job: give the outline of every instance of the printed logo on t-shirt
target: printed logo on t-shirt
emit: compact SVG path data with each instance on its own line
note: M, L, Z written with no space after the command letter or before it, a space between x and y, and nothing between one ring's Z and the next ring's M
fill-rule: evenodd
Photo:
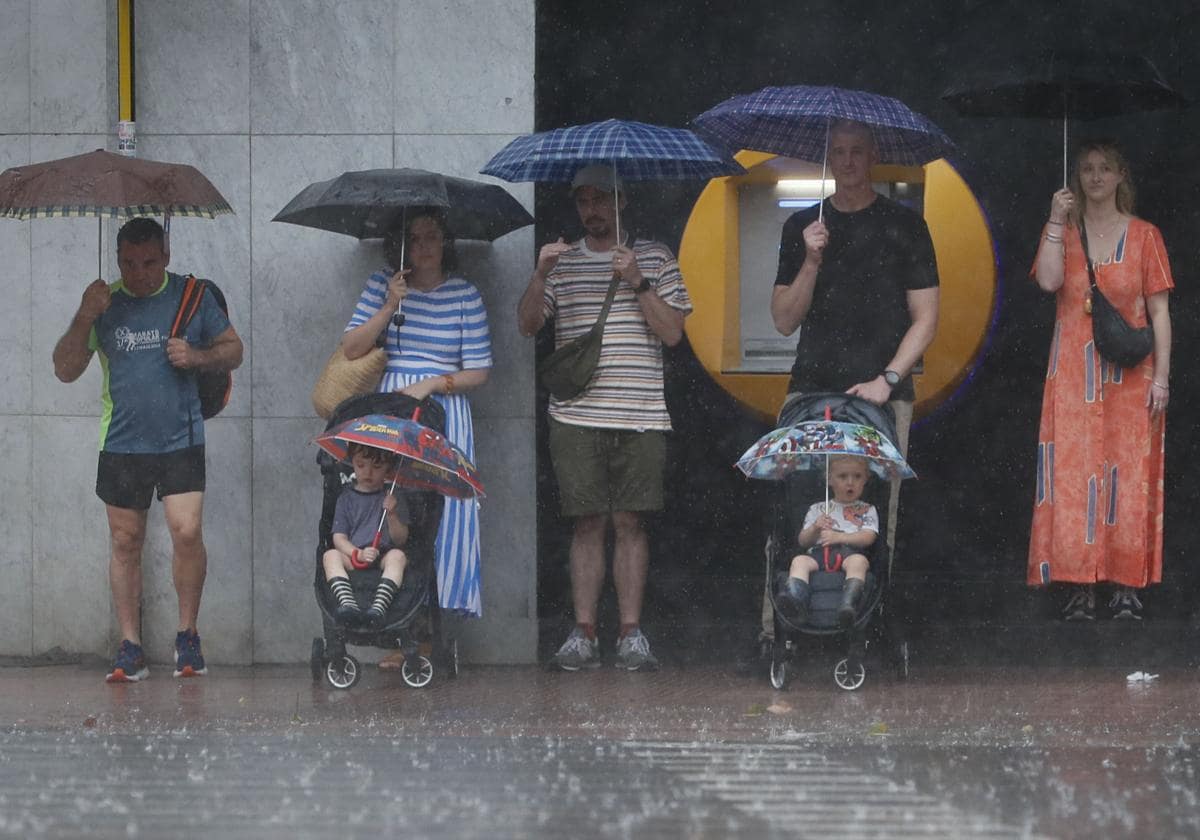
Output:
M158 328L136 331L124 326L115 329L114 335L118 348L125 352L133 352L147 350L159 350L162 345L162 338Z

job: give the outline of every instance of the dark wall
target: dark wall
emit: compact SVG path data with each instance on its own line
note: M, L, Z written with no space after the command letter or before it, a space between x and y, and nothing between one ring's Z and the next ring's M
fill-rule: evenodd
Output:
M1010 66L1031 48L1092 45L1145 53L1173 86L1194 100L1200 97L1200 65L1190 58L1200 14L1183 0L1154 3L1102 0L1062 3L1000 2L746 2L681 2L539 3L537 26L537 121L539 130L615 117L678 126L731 95L773 84L833 84L895 96L938 123L959 146L954 162L986 209L999 256L1000 303L995 331L974 378L958 399L914 429L910 451L921 481L908 483L901 522L902 573L915 591L933 580L965 586L941 586L913 606L921 619L951 620L962 597L980 619L1026 621L1041 609L1022 586L1034 475L1033 458L1053 304L1025 278L1061 171L1061 125L1050 121L959 118L938 95L972 68ZM772 487L743 481L729 465L765 427L745 415L706 375L685 345L668 353L668 398L677 429L667 475L671 503L655 524L652 584L646 613L700 624L752 616L760 571L762 524ZM1178 287L1172 298L1175 346L1168 448L1165 584L1156 596L1159 615L1183 616L1190 610L1195 542L1189 511L1198 489L1190 467L1199 452L1193 427L1198 381L1190 366L1196 354L1197 185L1200 181L1199 108L1128 116L1073 126L1074 135L1112 135L1127 150L1138 188L1138 213L1162 228ZM558 520L553 479L545 460L541 479L541 614L552 617L570 609L565 569L567 524ZM637 184L630 192L637 226L676 247L701 183ZM538 187L538 243L580 233L562 187Z

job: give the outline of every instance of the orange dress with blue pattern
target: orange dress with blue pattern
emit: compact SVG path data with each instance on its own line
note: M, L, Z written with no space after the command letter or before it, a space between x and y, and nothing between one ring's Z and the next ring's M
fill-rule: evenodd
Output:
M1091 317L1084 307L1091 287L1077 227L1064 228L1065 278L1056 295L1057 311L1044 390L1037 450L1037 480L1027 572L1027 584L1108 582L1138 588L1161 581L1163 534L1163 479L1165 422L1151 419L1146 399L1153 376L1154 353L1133 368L1122 368L1101 358L1094 347ZM1096 267L1097 285L1130 325L1147 325L1146 298L1174 287L1162 234L1151 223L1132 218L1111 257Z

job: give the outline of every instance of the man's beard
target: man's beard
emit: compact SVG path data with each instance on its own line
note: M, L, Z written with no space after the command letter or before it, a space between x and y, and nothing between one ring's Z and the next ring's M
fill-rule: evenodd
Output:
M612 229L608 222L599 217L590 217L584 221L584 226L588 233L593 236L599 238L606 238L611 235Z

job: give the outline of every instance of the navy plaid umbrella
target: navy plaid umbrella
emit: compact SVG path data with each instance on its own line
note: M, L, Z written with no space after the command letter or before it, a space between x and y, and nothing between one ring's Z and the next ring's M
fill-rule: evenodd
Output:
M853 120L870 126L881 164L921 165L944 156L953 148L952 142L935 124L894 98L834 87L792 86L788 87L767 87L753 93L732 97L701 114L693 122L702 133L729 148L758 150L815 162L824 161L829 123L838 119Z
M704 179L729 175L744 174L745 170L728 156L716 150L690 130L657 126L638 122L610 119L602 122L563 128L522 136L512 141L486 164L480 173L512 181L570 181L580 168L593 164L611 164L625 180Z

